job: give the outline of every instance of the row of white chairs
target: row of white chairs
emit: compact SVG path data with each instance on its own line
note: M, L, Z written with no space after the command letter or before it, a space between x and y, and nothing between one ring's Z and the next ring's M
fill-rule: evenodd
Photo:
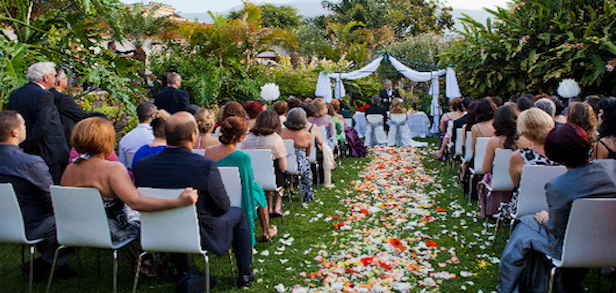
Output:
M113 292L117 292L118 250L136 238L133 237L117 243L112 242L107 217L101 198L100 192L94 188L87 188L56 186L51 186L51 194L56 224L57 241L61 245L55 253L53 263L54 268L58 250L67 247L85 247L111 249L113 256ZM207 251L202 250L198 224L198 216L194 205L186 207L158 212L141 212L141 245L145 252L155 252L197 253L204 256L206 276L209 276L209 265ZM5 224L0 226L0 242L21 244L30 246L30 259L29 292L32 292L34 247L36 243L41 242L44 238L31 240L27 239L21 210L11 183L2 183L0 187L0 221ZM231 206L241 207L241 181L237 167L219 167L225 188L230 198ZM182 191L178 189L166 189L138 188L140 195L146 197L170 199L177 198ZM53 278L53 269L49 277L46 292L49 292ZM136 290L139 269L137 269L134 282L133 291ZM209 292L209 277L206 277L206 292Z

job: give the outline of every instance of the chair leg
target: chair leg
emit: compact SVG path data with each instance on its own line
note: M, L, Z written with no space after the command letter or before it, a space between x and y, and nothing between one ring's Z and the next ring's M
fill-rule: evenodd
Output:
M318 162L316 164L316 172L315 172L317 176L317 190L320 190L320 172L319 174L320 166Z
M139 277L139 273L141 269L143 255L144 256L148 252L141 252L143 253L139 254L137 261L137 264L134 276L133 287L133 293L136 293Z
M210 274L209 263L209 259L207 253L207 252L203 254L204 258L205 266L205 292L208 293L210 292Z
M22 245L21 262L22 264L25 263L25 249L26 245Z
M474 175L472 172L469 177L468 194L468 205L471 205L472 203L472 192L473 186L472 184Z
M100 276L100 249L97 249L97 276Z
M501 220L499 219L497 219L494 232L493 247L496 242L497 234L499 226Z
M59 251L61 249L66 247L62 245L58 247L54 253L54 255L50 272L46 289L46 293L49 293L51 284L53 279L53 276L55 271L56 270L52 268L55 268Z
M554 279L557 267L553 267L551 270L550 275L549 287L549 291L547 292L552 293L553 291Z
M601 268L596 269L598 270L597 279L597 292L600 292L601 286Z
M33 283L34 263L34 259L35 247L34 245L30 245L30 257L29 280L29 293L32 293L33 289ZM23 252L22 254L22 259L23 257ZM22 248L23 250L23 245ZM53 267L52 270L53 272Z
M232 273L235 277L235 274L236 276L235 269L233 258L233 251L230 247L228 251L228 252L230 264L232 272ZM269 226L268 228L268 237L269 235Z
M117 293L117 282L118 264L118 252L117 250L113 250L112 254L113 256L113 293Z

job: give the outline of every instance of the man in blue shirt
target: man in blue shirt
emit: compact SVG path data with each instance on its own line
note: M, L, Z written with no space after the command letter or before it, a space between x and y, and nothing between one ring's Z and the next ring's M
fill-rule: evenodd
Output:
M27 132L24 120L17 111L7 110L0 113L0 183L11 183L14 189L21 208L26 227L27 239L47 238L37 246L42 255L35 260L35 279L45 278L47 271L51 266L55 249L59 246L56 239L55 223L50 196L50 187L53 183L49 168L41 157L23 153L19 146L22 142L26 140ZM74 274L67 268L67 262L74 254L73 250L62 249L58 259L56 273L65 276ZM22 268L27 271L30 263L26 263Z

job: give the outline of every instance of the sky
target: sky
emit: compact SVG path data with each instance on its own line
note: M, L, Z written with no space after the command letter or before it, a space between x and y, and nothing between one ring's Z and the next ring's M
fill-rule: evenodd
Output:
M156 2L168 4L184 13L203 13L208 11L217 12L224 12L235 6L243 4L241 0L156 0ZM484 7L492 8L494 6L506 6L507 0L444 0L445 5L456 8L473 9L479 10ZM286 4L294 0L256 0L252 2L259 4L263 2L275 4ZM123 2L128 4L143 1L135 0L120 0ZM313 0L299 0L303 2L313 2Z

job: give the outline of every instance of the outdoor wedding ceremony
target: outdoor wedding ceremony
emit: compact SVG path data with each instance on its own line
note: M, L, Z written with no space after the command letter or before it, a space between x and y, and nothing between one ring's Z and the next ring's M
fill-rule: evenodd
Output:
M280 293L475 292L480 293L551 292L614 292L616 278L616 73L616 0L461 1L457 0L231 0L223 2L184 0L139 1L131 0L1 0L0 19L0 292L273 292Z

